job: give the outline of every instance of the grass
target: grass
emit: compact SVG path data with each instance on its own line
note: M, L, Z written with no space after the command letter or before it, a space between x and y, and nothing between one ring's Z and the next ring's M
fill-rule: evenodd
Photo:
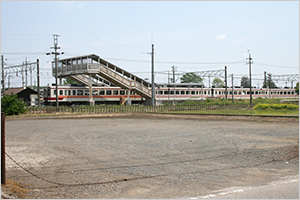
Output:
M29 189L24 188L29 185L21 183L11 180L6 180L6 184L1 184L1 188L5 190L6 191L10 191L8 192L14 196L18 196L16 197L21 199L26 198L29 191Z
M277 116L299 116L299 110L247 110L235 110L218 109L214 110L199 110L175 111L167 111L163 113L170 113L175 114L173 113L180 114L202 114L225 115L243 115L258 116L262 115Z

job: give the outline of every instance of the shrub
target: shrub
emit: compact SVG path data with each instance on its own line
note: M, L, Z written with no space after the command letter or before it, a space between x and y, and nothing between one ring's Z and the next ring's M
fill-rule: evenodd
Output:
M7 115L17 115L23 113L25 113L27 109L27 107L26 102L25 104L23 100L17 98L17 95L16 95L10 94L12 95L4 95L1 101L1 111L5 113Z
M256 110L265 110L270 109L268 110L273 109L284 109L295 110L299 109L299 106L298 105L288 104L258 104L253 108Z

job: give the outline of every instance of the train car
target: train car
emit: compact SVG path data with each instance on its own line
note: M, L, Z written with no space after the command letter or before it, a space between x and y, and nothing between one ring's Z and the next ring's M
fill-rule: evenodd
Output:
M58 101L60 105L82 105L89 104L89 86L70 85L72 86L58 86ZM119 104L121 100L128 97L128 91L123 89L119 87L102 87L92 86L92 94L95 104L107 104L105 103L114 104ZM44 105L54 105L56 102L56 86L47 86L44 90ZM129 96L132 103L140 103L144 100L141 96L136 94L137 93L130 92Z
M156 101L165 101L174 100L178 101L193 100L204 100L208 98L225 98L225 88L213 88L191 87L158 87L156 90ZM68 86L58 86L58 100L60 105L85 104L89 104L89 89L87 86L72 85ZM128 91L118 87L104 87L92 86L92 94L95 104L119 104L121 99L127 99L128 95ZM275 89L257 88L252 88L252 98L299 98L294 89L282 88ZM250 99L250 88L231 88L227 88L227 98L242 99ZM56 101L56 86L49 86L44 89L44 105L54 105ZM130 92L129 96L132 103L137 104L143 103L145 99L136 93Z
M188 88L172 87L174 88L168 87L170 88L164 87L166 88L158 88L156 91L156 99L159 100L199 100L203 99L204 100L208 98L225 98L225 88ZM297 98L300 96L296 94L294 89L276 89L256 88L252 88L252 98L257 98L261 97L262 98ZM234 88L232 92L232 88L227 88L227 98L231 98L240 99L250 99L250 88Z

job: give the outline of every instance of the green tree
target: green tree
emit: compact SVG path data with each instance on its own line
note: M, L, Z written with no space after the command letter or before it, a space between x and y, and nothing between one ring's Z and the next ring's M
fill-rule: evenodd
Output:
M299 83L298 81L295 88L295 92L299 95Z
M243 76L241 79L241 86L245 88L250 88L250 81L248 77L247 76Z
M213 86L217 88L221 88L224 87L225 84L223 83L225 82L218 78L215 78L212 83Z
M267 80L263 82L263 88L268 88L266 87L272 88L276 88L277 87L275 83L272 79L272 75L270 72L267 76Z
M4 95L2 99L1 100L1 111L5 113L7 115L17 115L23 113L25 113L27 109L27 107L26 103L22 100L17 98L17 95L13 95L15 94L7 95L8 94Z
M63 85L72 84L76 84L77 82L69 78L66 78L63 83Z
M193 72L191 72L189 73L184 74L180 79L182 84L183 83L203 83L203 79L195 73Z

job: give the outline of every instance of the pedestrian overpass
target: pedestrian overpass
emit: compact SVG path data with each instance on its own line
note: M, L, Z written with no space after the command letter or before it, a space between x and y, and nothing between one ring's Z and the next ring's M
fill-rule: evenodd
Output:
M130 90L140 95L148 101L151 102L151 83L150 83L119 67L103 59L99 56L94 54L88 55L57 60L57 77L61 79L64 78L69 78L79 83L89 86L90 92L90 102L93 103L92 94L92 85L103 85L108 86L113 84L122 88L126 90ZM52 61L52 73L55 78L56 72L55 61Z

